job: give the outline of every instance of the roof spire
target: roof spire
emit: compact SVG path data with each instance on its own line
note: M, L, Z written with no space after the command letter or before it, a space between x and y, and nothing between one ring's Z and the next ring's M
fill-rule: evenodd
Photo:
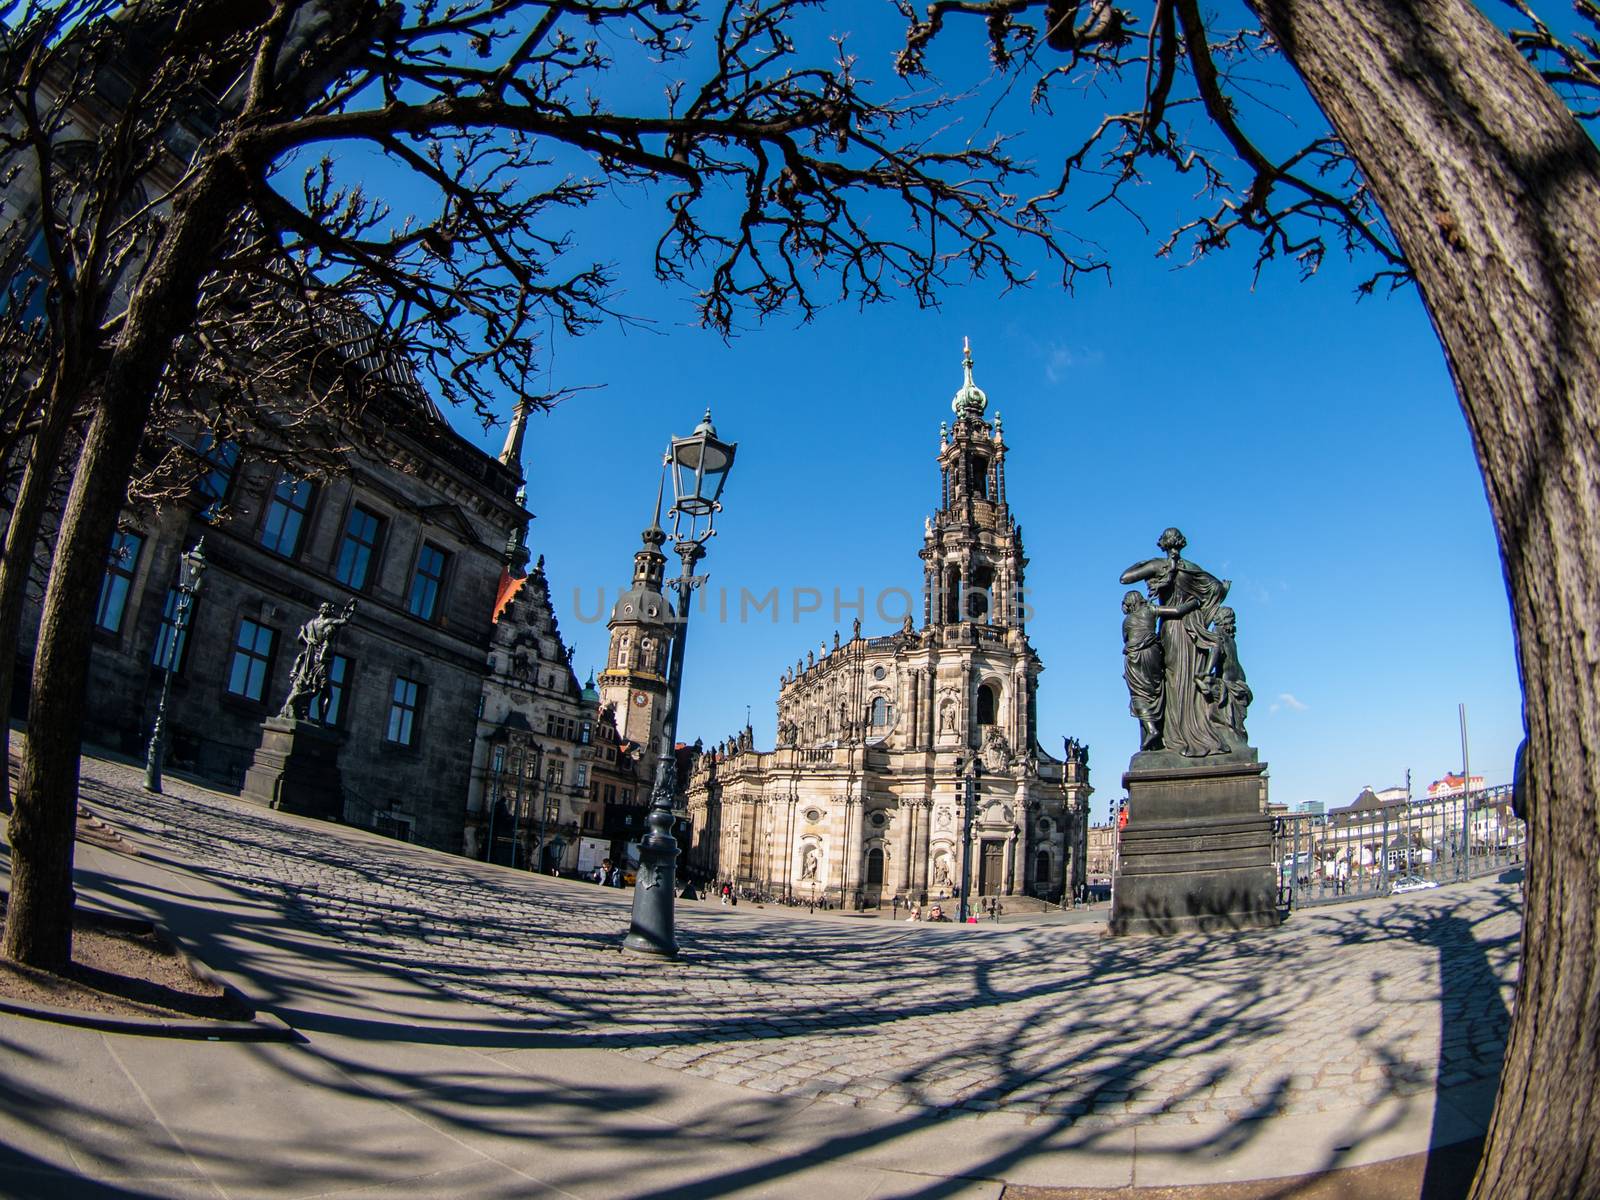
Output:
M660 521L666 473L665 463L658 483L658 491L655 503L654 514L649 530L660 530Z
M530 407L529 397L523 396L518 398L502 452L499 457L500 462L514 470L519 478L523 478L522 459L527 414Z
M975 384L972 374L973 362L970 349L970 340L964 336L963 343L963 360L964 382L953 398L952 407L958 418L973 417L981 420L987 403L986 394Z

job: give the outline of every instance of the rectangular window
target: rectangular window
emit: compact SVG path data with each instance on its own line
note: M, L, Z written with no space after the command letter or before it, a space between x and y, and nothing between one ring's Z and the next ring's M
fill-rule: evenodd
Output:
M308 511L311 503L314 487L310 481L298 479L284 471L279 477L270 496L265 517L261 526L259 540L263 547L284 557L292 558L298 553Z
M364 590L369 581L382 529L382 518L361 506L355 505L351 509L347 518L334 573L339 582L356 591Z
M95 620L98 628L114 634L120 631L139 558L142 548L143 538L135 533L119 531L114 535L108 556L107 571L103 578Z
M449 556L446 552L430 543L424 543L417 562L407 601L408 610L414 615L424 620L432 620L436 614Z
M216 442L211 433L201 435L197 446L200 458L206 469L194 484L194 492L204 503L201 515L212 520L226 501L231 488L239 458L239 447L231 441Z
M604 790L604 802L609 805L615 803L616 799L616 788L614 784L606 784Z
M263 699L270 676L276 630L243 617L239 625L227 683L227 692L258 702Z
M561 760L555 760L551 762L550 771L550 782L553 787L563 783L565 762Z
M575 787L579 789L586 788L588 781L588 768L587 764L578 764L575 769Z
M389 742L405 746L415 745L416 724L421 702L421 685L417 682L397 675L392 690L391 703L385 737Z
M153 666L181 673L184 665L188 631L194 620L194 599L189 600L190 606L182 629L177 628L177 614L181 592L174 587L167 590L152 656Z
M346 705L347 688L351 669L349 660L345 656L335 654L330 658L328 676L327 707L321 721L328 729L341 727ZM308 707L308 714L313 720L317 719L319 710L318 698L314 698Z

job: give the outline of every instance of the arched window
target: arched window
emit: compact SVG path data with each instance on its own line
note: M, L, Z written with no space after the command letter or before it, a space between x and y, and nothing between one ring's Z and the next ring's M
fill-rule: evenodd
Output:
M875 847L868 851L866 862L866 876L865 883L869 886L881 886L884 881L884 856L881 848Z
M989 465L988 459L980 454L973 454L968 461L969 478L972 494L979 499L989 499L988 469Z
M1035 881L1040 884L1047 884L1051 878L1051 856L1048 851L1042 850L1036 855L1035 876Z
M875 727L881 727L889 725L889 705L887 700L882 696L873 698L870 711L870 724Z
M996 684L986 683L979 687L977 699L977 722L980 726L997 724L996 720L999 703L999 690Z
M994 579L992 567L982 566L976 569L972 580L967 589L967 614L973 621L986 621L991 609L991 598Z

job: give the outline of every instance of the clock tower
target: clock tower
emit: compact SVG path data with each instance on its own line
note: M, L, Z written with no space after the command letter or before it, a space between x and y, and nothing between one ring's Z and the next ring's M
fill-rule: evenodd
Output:
M606 667L597 680L602 705L614 705L617 729L623 738L644 747L643 761L653 763L659 750L669 657L676 615L661 591L666 558L661 549L667 536L659 524L659 515L643 533L641 548L635 553L632 586L616 600L608 625L610 636Z

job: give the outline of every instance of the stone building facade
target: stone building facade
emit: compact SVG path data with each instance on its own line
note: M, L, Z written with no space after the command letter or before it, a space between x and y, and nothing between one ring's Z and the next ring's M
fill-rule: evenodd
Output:
M502 582L480 708L466 812L465 854L530 869L574 873L597 858L612 857L615 844L607 823L624 824L612 810L639 807L638 752L618 734L614 710L602 703L592 678L581 687L571 667L571 651L562 640L541 557L530 574L507 573Z
M449 851L460 851L478 698L485 678L497 585L505 569L508 543L528 518L518 498L519 471L458 436L405 372L393 366L394 387L368 404L359 423L345 430L344 471L321 479L306 478L198 432L191 436L203 467L189 498L155 513L127 510L110 548L96 616L85 722L86 739L142 756L169 659L173 670L167 725L170 768L191 771L223 787L238 788L260 739L263 720L278 713L286 698L298 631L323 602L358 605L336 642L326 723L339 737L343 821ZM208 569L187 629L177 637L173 619L179 555L202 540ZM18 681L29 678L39 615L34 606L18 639Z
M1000 418L986 419L987 396L974 382L968 353L952 427L940 427L940 503L923 530L923 619L887 636L864 637L858 625L849 639L808 654L780 680L777 747L760 752L747 733L701 755L691 771L687 800L693 836L690 864L702 872L770 892L851 904L954 895L968 853L971 894L1055 898L1082 883L1089 785L1086 751L1072 742L1065 762L1046 754L1037 737L1037 682L1043 666L1027 639L1022 535L1006 500L1006 448ZM980 766L969 814L963 773L974 757Z

